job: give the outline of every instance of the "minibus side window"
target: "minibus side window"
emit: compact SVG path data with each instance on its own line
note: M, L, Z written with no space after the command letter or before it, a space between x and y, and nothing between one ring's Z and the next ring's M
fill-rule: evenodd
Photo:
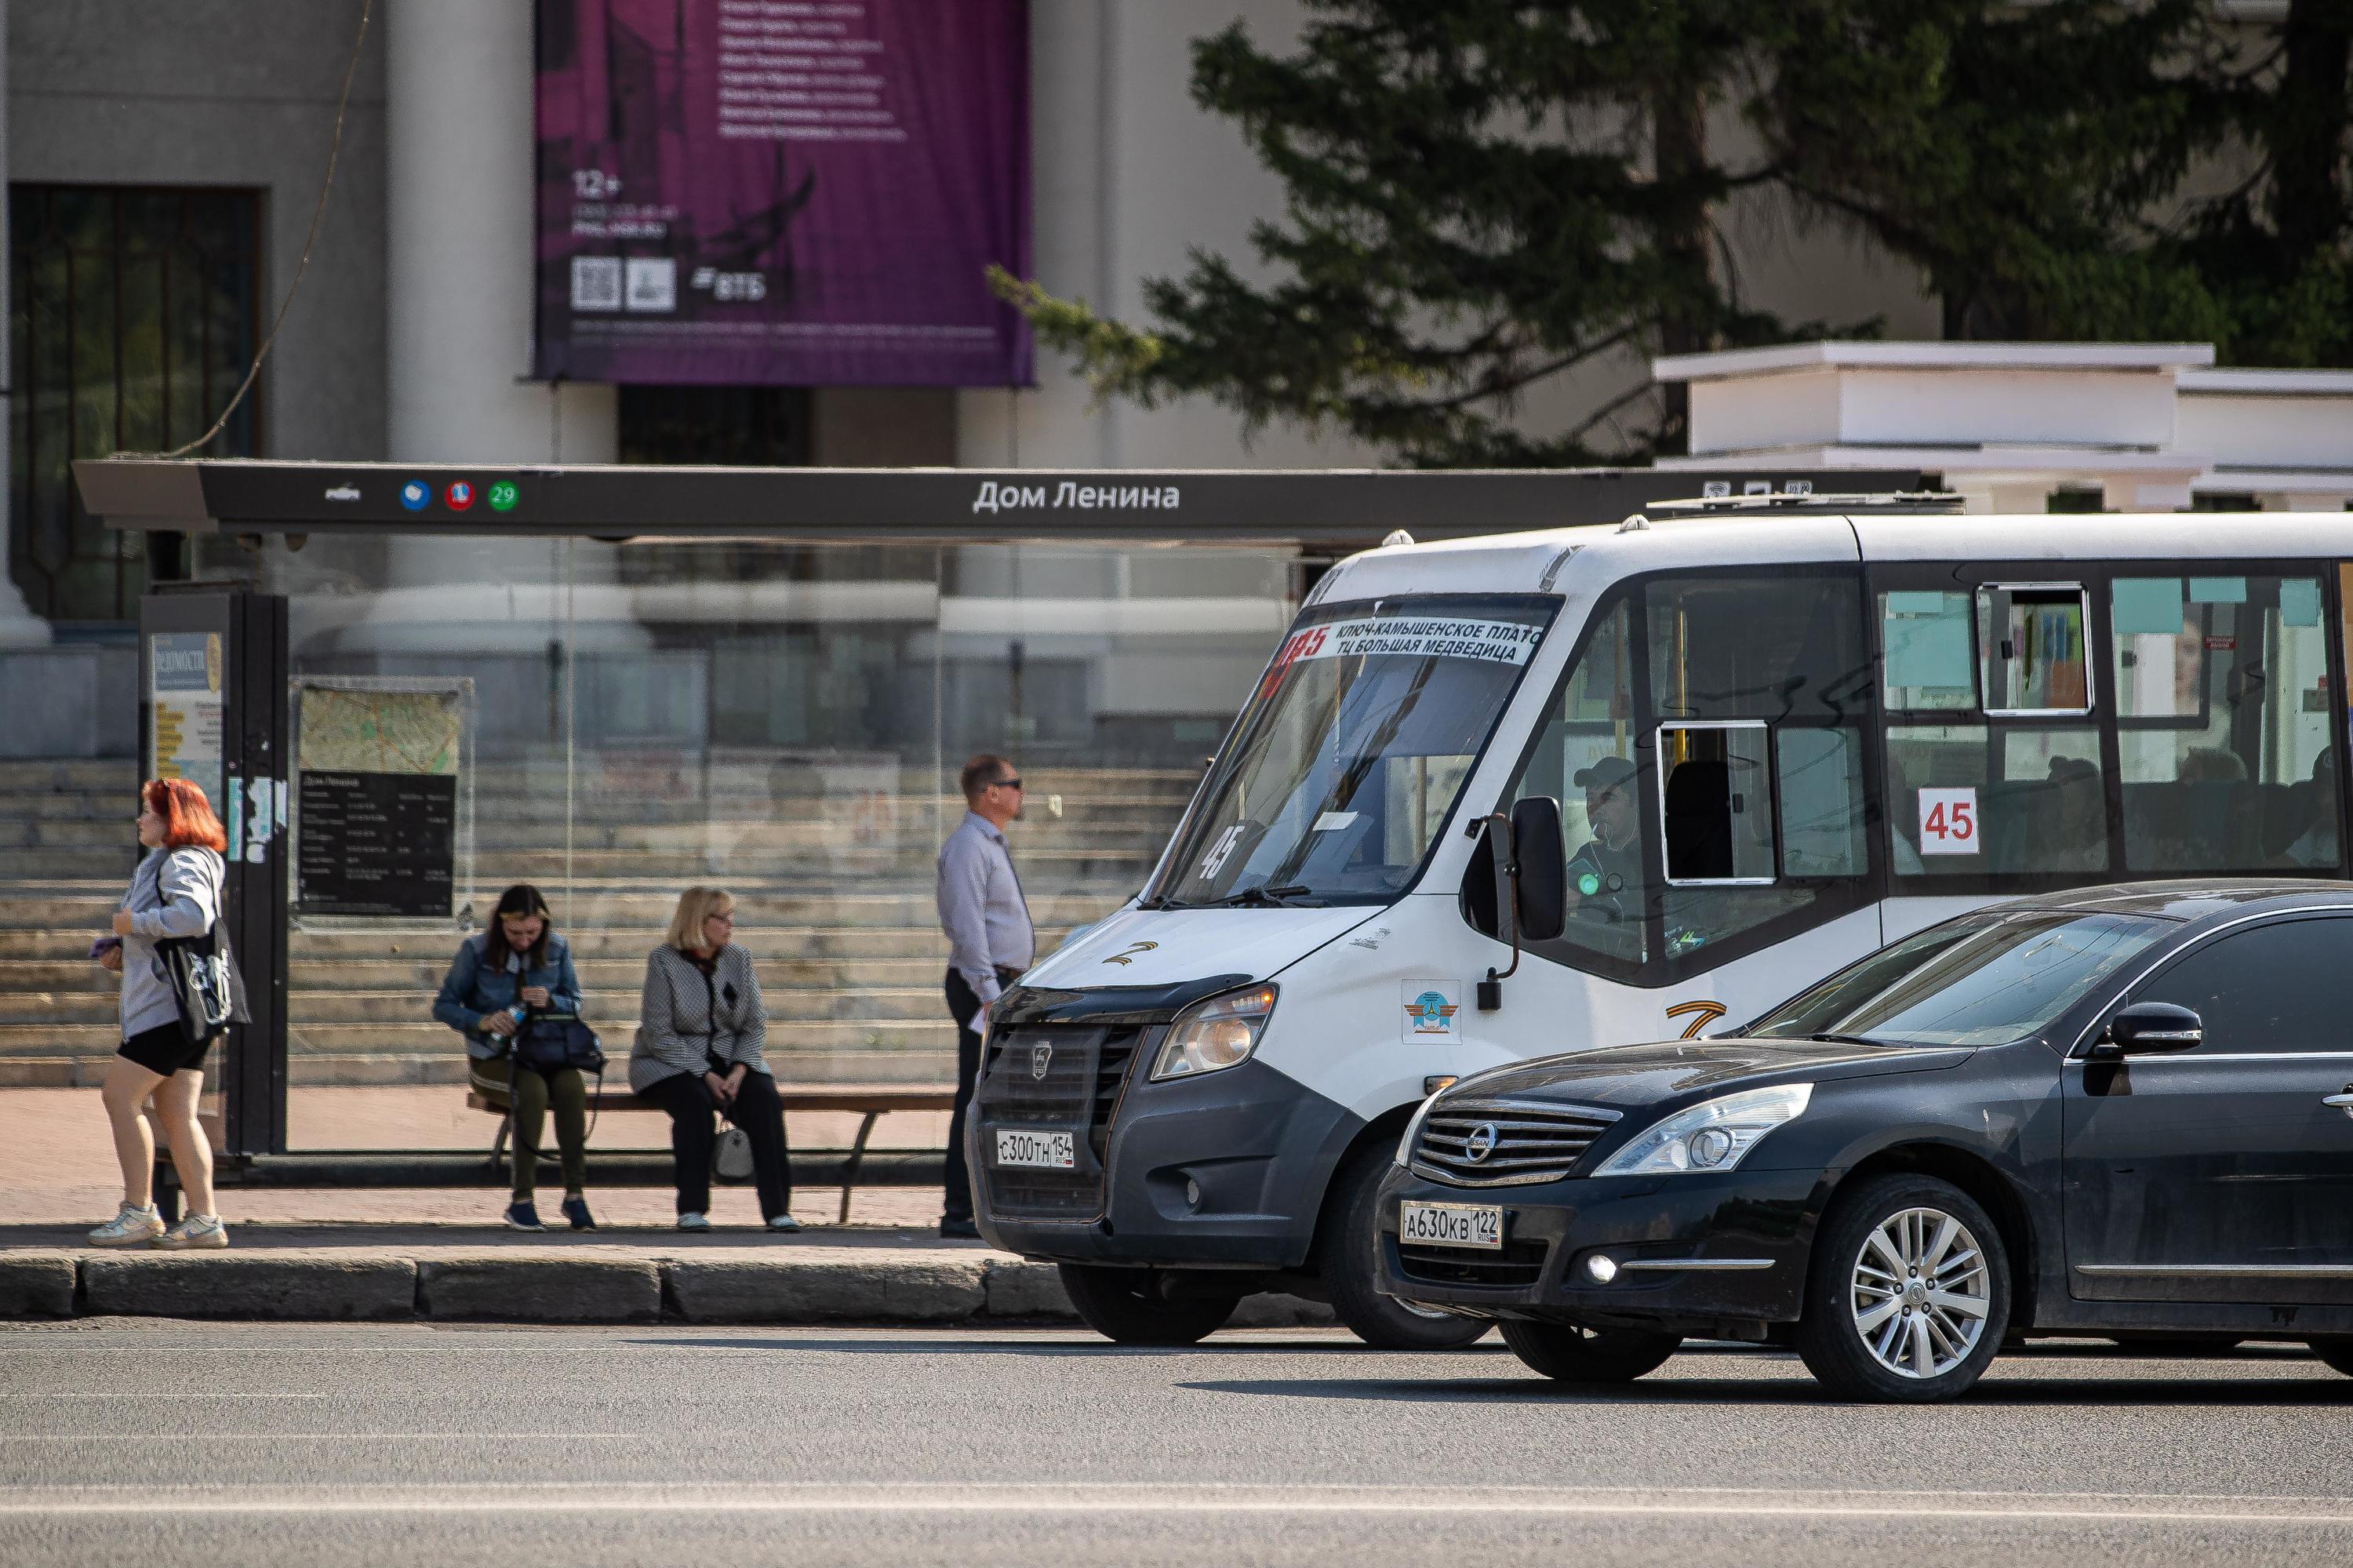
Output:
M1654 579L1645 587L1649 701L1653 709L1664 885L1660 894L1661 945L1666 956L1704 961L1728 941L1862 898L1869 869L1863 731L1874 706L1874 683L1862 630L1862 598L1849 573L1796 569L1775 574L1704 574Z
M1980 653L1986 713L1997 716L2081 715L2093 711L2084 591L2079 584L1990 584L1978 589Z
M2335 725L2321 579L2316 575L2126 575L2123 567L2109 585L2112 635L2109 665L2116 707L2126 869L2137 873L2335 869L2338 864Z
M1739 572L1697 572L1640 580L1598 611L1504 802L1546 795L1562 802L1569 905L1567 930L1534 950L1554 961L1653 986L1754 951L1866 904L1874 896L1870 828L1874 813L1864 764L1876 689L1863 635L1863 595L1851 568L1796 567ZM1475 924L1494 895L1475 867L1466 886L1466 910Z
M1561 942L1579 951L1571 961L1601 969L1630 969L1645 962L1649 884L1641 832L1643 792L1655 788L1650 750L1637 747L1629 607L1622 599L1598 615L1578 659L1565 675L1534 746L1510 791L1509 800L1547 795L1561 803L1569 913Z
M2088 649L2087 592L2080 582L1984 583L1973 591L1891 587L1876 593L1887 717L1884 736L1891 871L1896 877L2063 876L2092 881L2110 872L2105 772ZM1922 567L1950 581L1955 572Z

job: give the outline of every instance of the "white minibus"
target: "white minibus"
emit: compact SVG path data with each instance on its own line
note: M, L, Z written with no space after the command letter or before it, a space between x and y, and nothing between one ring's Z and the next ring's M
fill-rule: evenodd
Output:
M1056 1262L1083 1319L1117 1340L1181 1344L1218 1328L1246 1292L1274 1287L1323 1298L1369 1343L1431 1349L1466 1341L1486 1325L1418 1312L1373 1290L1372 1195L1413 1108L1451 1078L1528 1056L1725 1031L1882 944L1977 904L2032 890L2174 876L2343 874L2344 620L2353 573L2353 517L2305 514L1970 516L1947 504L1774 500L1592 526L1374 549L1340 562L1309 592L1139 896L1039 963L993 1010L966 1142L985 1236L1008 1251Z

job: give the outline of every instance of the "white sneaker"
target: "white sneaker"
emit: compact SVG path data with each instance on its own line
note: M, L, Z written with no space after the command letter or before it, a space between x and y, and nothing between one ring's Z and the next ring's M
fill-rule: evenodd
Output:
M229 1243L225 1226L217 1215L191 1215L179 1225L154 1237L151 1245L155 1248L168 1250L209 1249L226 1248Z
M712 1228L705 1215L698 1211L679 1213L676 1222L676 1228L681 1231L706 1232Z
M114 1220L88 1233L89 1245L108 1247L142 1245L164 1233L165 1227L153 1205L136 1207L126 1203L121 1205Z

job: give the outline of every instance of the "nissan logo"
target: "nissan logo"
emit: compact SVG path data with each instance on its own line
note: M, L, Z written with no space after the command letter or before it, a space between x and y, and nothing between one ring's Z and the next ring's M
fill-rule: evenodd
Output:
M1048 1075L1052 1051L1050 1044L1041 1044L1033 1046L1030 1060L1030 1074L1034 1081L1043 1081Z
M1494 1123L1482 1123L1472 1129L1466 1139L1465 1155L1472 1163L1482 1163L1493 1153L1500 1140L1500 1132Z

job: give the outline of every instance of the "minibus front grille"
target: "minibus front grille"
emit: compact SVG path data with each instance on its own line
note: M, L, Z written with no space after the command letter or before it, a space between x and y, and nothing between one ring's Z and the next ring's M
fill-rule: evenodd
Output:
M993 1213L1039 1218L1092 1219L1104 1210L1104 1177L1112 1118L1145 1033L1141 1028L1044 1024L1007 1028L990 1035L973 1107L978 1120L980 1172ZM1067 1171L996 1166L991 1154L997 1128L1071 1130L1081 1147L1075 1168Z
M1567 1175L1589 1146L1620 1118L1620 1113L1606 1108L1522 1100L1450 1100L1425 1119L1412 1155L1411 1167L1418 1175L1455 1185L1479 1187L1521 1185L1557 1180Z
M1498 1287L1524 1287L1536 1284L1542 1276L1548 1245L1541 1241L1507 1242L1499 1253L1482 1253L1459 1249L1400 1244L1398 1249L1401 1270L1408 1277L1433 1284Z

